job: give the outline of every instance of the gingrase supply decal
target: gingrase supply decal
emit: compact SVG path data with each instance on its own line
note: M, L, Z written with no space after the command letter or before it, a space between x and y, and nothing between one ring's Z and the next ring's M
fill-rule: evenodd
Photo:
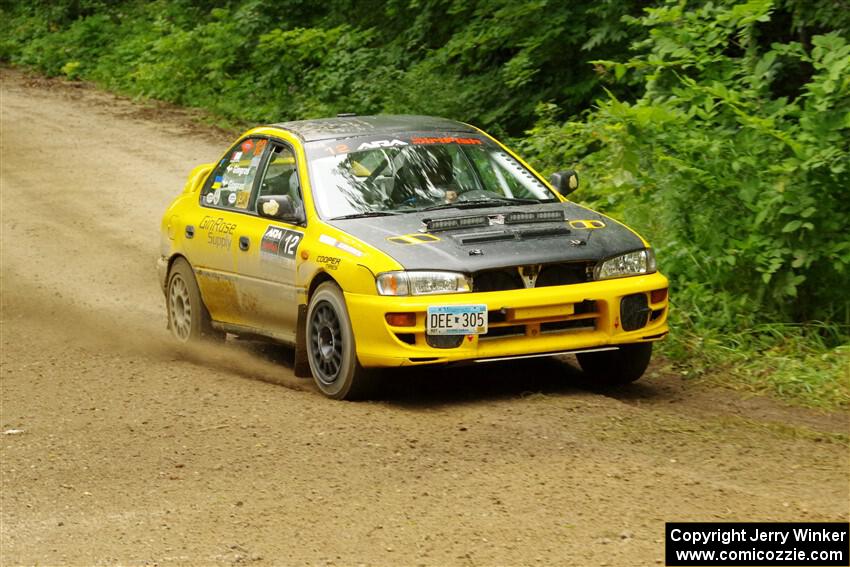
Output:
M236 223L228 223L224 218L218 217L206 216L199 225L199 229L207 231L207 244L215 247L227 249L230 248L233 234L236 227Z

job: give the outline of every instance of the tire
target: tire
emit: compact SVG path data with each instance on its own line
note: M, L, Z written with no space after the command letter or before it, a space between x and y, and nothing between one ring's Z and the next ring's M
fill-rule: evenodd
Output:
M192 268L185 259L179 258L174 261L169 272L167 287L166 300L168 319L168 327L175 338L182 343L196 342L205 339L222 339L224 334L212 328L210 315L203 302Z
M652 352L652 343L623 344L615 351L580 353L576 355L579 363L583 371L593 384L604 386L617 386L631 383L641 378L649 364Z
M331 282L325 282L318 286L310 300L306 318L306 343L309 366L316 386L327 397L340 400L362 399L372 393L375 386L375 374L363 368L357 360L355 339L342 292L338 286Z

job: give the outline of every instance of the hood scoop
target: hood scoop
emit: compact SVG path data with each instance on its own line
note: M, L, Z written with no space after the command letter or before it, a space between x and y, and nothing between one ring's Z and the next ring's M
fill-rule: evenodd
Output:
M551 237L563 236L571 234L571 230L564 226L554 226L556 227L551 227L523 230L516 233L520 239Z
M456 235L454 238L462 245L469 245L493 242L512 241L517 239L516 233L509 231L492 231L488 232L481 232L468 234Z

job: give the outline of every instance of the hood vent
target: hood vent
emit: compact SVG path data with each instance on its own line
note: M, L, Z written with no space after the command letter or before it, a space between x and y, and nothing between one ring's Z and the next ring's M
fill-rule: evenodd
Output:
M430 231L447 230L509 224L518 224L552 222L565 222L565 215L562 209L556 210L532 211L513 211L507 214L496 214L450 217L431 219L423 219L424 231Z
M518 211L512 212L505 216L505 223L508 224L534 223L539 222L561 222L565 220L564 210L550 210L548 211L538 211L534 212Z
M468 216L452 217L433 219L423 219L423 224L426 231L434 231L489 226L490 222L488 215L476 215L474 216Z

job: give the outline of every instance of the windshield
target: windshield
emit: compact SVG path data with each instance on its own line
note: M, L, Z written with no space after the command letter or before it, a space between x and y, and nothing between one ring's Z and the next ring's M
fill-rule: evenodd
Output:
M306 144L314 198L320 217L327 219L356 216L398 214L429 209L474 206L479 203L492 205L532 202L550 202L558 200L541 181L501 148L486 138L472 137L435 136L431 134L404 136L388 139L358 138L339 141L321 141Z

